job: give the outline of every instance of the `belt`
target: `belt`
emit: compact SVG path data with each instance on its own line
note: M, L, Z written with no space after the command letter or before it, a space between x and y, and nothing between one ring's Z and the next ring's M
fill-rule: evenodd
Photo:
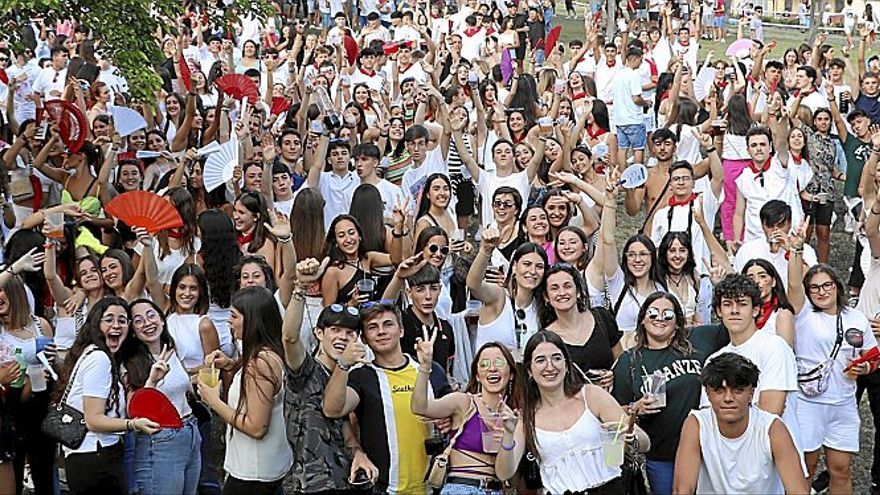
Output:
M476 478L453 476L448 476L446 482L476 487L486 490L502 490L505 486L501 481L483 478L480 479Z

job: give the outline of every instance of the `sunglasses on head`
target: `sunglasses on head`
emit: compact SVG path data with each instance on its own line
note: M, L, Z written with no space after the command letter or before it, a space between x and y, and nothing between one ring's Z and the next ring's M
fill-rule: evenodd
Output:
M354 307L341 305L342 304L333 304L329 306L333 313L339 313L346 312L350 315L355 317L359 317L360 313L358 309Z
M676 317L675 312L671 309L665 309L661 311L660 309L653 307L648 307L646 314L649 320L654 321L658 320L667 321L673 321Z
M439 251L443 256L448 255L450 251L448 246L443 246L435 244L429 244L428 249L431 254L435 254Z
M360 306L361 309L366 310L378 306L394 306L395 301L391 299L383 299L376 301L369 301L362 304Z

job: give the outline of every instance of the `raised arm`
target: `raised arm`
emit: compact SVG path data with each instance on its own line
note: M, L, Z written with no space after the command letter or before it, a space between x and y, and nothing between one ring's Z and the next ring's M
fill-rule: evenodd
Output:
M433 419L447 418L457 413L462 414L470 405L470 397L463 393L452 393L438 399L428 398L429 379L433 366L433 347L439 330L435 327L430 335L428 329L422 326L422 336L416 339L416 348L419 364L417 370L417 377L411 398L410 407L413 414Z
M806 302L805 292L805 288L803 284L803 248L805 240L807 220L789 235L789 249L790 257L788 261L788 280L787 297L793 308L795 315L799 314Z

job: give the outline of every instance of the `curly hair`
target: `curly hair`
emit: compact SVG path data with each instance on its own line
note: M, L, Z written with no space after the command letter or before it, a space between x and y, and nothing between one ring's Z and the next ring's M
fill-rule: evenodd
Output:
M208 285L211 302L222 308L228 308L235 284L235 275L234 267L241 257L241 252L238 246L235 228L229 216L218 210L207 210L200 215L199 220L202 242L201 255Z
M751 300L753 307L759 307L761 303L761 296L759 287L752 279L745 275L737 273L727 275L723 280L714 286L712 306L716 311L720 308L723 299L735 300L745 297Z

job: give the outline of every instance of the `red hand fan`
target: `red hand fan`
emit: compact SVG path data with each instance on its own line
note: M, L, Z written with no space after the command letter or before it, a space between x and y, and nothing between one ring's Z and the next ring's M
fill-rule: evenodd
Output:
M880 360L880 348L875 346L867 351L867 352L854 360L847 366L844 372L848 372L852 368L857 365L861 365L862 363L875 361Z
M179 413L170 401L163 393L156 389L152 388L142 388L135 391L128 399L128 417L133 418L143 417L155 422L164 428L181 428L183 424Z
M343 46L345 50L347 59L350 65L354 64L358 56L359 52L359 47L356 40L350 36L346 35L343 39Z
M546 47L545 52L548 56L552 52L561 34L562 26L555 26L550 32L547 36L545 45Z
M137 190L121 194L112 199L105 207L105 211L120 220L131 226L146 228L151 234L164 230L181 227L183 222L179 214L173 205L157 194L147 191Z
M0 70L0 80L3 84L8 85L9 83L9 79L8 75L5 70Z
M178 78L181 84L185 87L187 91L192 91L191 74L186 60L182 55L178 62Z
M256 103L259 99L259 90L254 82L248 77L242 74L227 74L219 78L215 81L215 85L224 93L234 97L236 99L241 100L246 97L251 104Z
M70 152L77 153L84 143L88 129L87 122L85 116L79 108L72 103L64 100L52 100L45 103L44 111L52 121L58 123L62 140Z
M277 116L286 111L291 107L291 101L283 97L273 97L272 102L270 107L270 111L271 115Z

